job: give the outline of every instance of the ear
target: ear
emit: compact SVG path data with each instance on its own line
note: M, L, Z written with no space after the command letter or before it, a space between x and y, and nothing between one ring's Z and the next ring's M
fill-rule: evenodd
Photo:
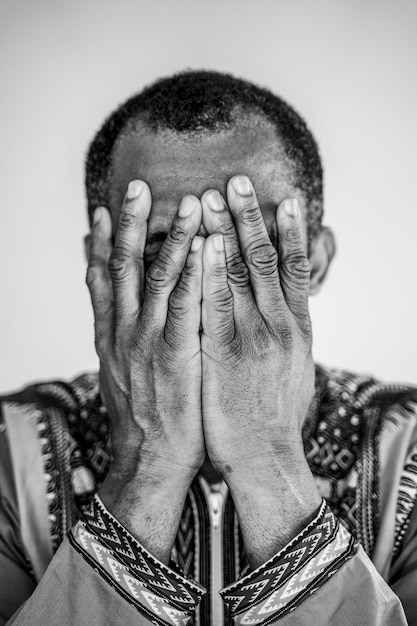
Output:
M84 236L84 252L87 263L88 262L90 253L91 238L91 234L89 233Z
M319 292L327 274L328 270L336 252L336 245L334 235L331 229L325 226L311 243L310 258L311 267L310 286L310 295L314 295Z

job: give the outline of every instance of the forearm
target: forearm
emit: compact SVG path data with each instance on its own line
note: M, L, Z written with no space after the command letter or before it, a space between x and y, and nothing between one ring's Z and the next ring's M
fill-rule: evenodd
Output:
M248 560L252 568L256 568L277 553L311 521L319 508L321 500L312 475L303 454L287 455L284 460L280 455L273 457L267 462L248 461L243 467L233 472L227 480L238 515Z
M180 520L186 495L192 480L192 476L179 476L178 472L172 471L170 477L150 478L139 467L133 472L128 473L121 471L111 470L101 488L99 494L107 509L151 554L164 564L168 564Z

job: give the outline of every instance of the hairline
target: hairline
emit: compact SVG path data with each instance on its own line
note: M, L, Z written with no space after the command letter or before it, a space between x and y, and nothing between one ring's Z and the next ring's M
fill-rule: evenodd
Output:
M114 151L120 137L133 120L148 115L150 119L149 128L157 132L164 127L184 136L205 138L216 132L216 128L224 129L237 124L237 119L230 120L231 111L244 110L243 119L253 118L256 114L272 126L283 148L283 153L295 180L295 187L305 200L307 211L307 227L310 241L321 231L323 214L323 166L317 142L303 117L288 102L268 89L227 73L203 70L188 70L159 79L128 99L109 115L89 146L86 163L86 182L88 213L90 225L95 207L108 204L114 169ZM225 86L225 101L217 100L219 106L225 106L226 113L215 119L200 117L201 111L194 116L190 108L190 119L185 114L184 123L179 123L175 108L170 112L171 101L166 108L158 111L157 97L165 98L166 90L172 88L176 94L184 88L186 94L191 79L199 84L195 93L206 84ZM228 108L231 99L236 101ZM200 124L205 128L199 129Z
M146 118L146 112L141 112L128 118L118 134L111 149L106 175L107 189L107 199L110 203L111 195L111 187L114 181L115 164L114 156L124 139L137 135L149 134L148 136L165 136L169 142L170 138L182 140L185 144L189 141L201 140L201 142L221 133L231 131L236 128L247 128L255 130L260 127L272 132L276 144L285 160L290 184L293 188L298 190L308 204L305 192L296 184L297 168L295 161L289 154L285 142L280 135L276 124L265 115L261 110L253 111L241 105L236 105L232 111L232 115L239 114L234 117L230 123L218 123L215 128L202 127L201 129L181 131L162 125L152 125Z

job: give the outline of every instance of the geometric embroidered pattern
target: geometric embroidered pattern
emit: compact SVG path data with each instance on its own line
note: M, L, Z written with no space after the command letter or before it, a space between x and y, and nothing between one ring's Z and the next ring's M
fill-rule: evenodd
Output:
M156 559L109 513L98 496L95 496L88 508L84 508L83 517L76 525L71 534L72 544L123 596L157 624L187 624L205 592L204 588L179 574Z
M400 479L398 491L398 496L396 508L395 531L394 530L395 541L392 555L396 555L399 550L401 543L409 524L411 514L417 500L417 445L416 443L407 457Z
M70 536L71 542L96 571L155 624L182 622L179 616L163 609L162 605L189 615L202 597L203 589L181 576L193 577L217 595L217 590L210 583L211 546L209 517L204 497L193 484L185 505L175 546L181 571L174 572L159 563L141 547L117 521L102 513L99 499L88 509L94 492L100 487L111 463L109 420L99 395L98 374L82 375L70 383L55 382L31 386L7 399L38 411L39 444L44 467L46 504L49 515L51 541L55 552L76 514L85 513L81 520L77 541ZM303 428L305 454L320 491L337 518L363 543L370 530L376 534L372 520L379 521L380 492L374 489L374 482L363 479L366 456L376 461L367 475L379 479L378 429L371 438L367 433L367 409L398 406L398 413L417 415L417 404L410 402L410 395L404 387L382 385L370 377L316 366L316 399ZM275 615L293 610L303 596L310 593L340 566L337 556L309 587L295 577L306 567L312 571L316 555L334 542L343 530L329 522L321 534L312 553L305 546L290 558L286 553L296 552L303 533L288 545L282 553L257 570L225 589L231 607L235 606L237 618L257 625L255 608L262 602L267 603L262 616L263 623L273 620ZM417 499L417 446L409 451L398 487L393 556L400 553ZM223 517L221 529L224 585L242 576L244 546L236 514ZM198 626L210 624L211 603L207 593L193 616ZM298 591L288 598L274 595L280 588ZM268 578L266 572L278 566L274 559L282 560L281 569ZM51 407L62 415L62 420L53 420ZM338 557L342 560L349 558L349 548ZM231 626L231 616L225 615L225 624ZM101 513L96 519L94 506ZM175 590L171 597L170 584Z
M338 522L324 500L317 516L303 531L282 550L266 563L240 581L224 589L220 592L231 613L235 624L267 624L296 608L307 595L313 593L355 553L356 547L353 538L344 526Z
M240 597L239 603L230 607L234 613L239 605L239 611L250 607L253 602L258 599L260 594L266 596L274 590L277 584L282 584L297 570L316 552L334 538L336 523L336 519L323 500L317 515L301 532L279 552L262 565L235 583L222 590L222 594L231 592L238 588ZM262 590L258 581L262 579ZM246 592L246 597L242 597L242 592ZM279 563L279 568L277 571L277 563Z
M191 619L191 615L174 608L164 599L152 592L143 582L131 575L128 568L118 561L114 552L102 545L96 536L88 532L82 522L78 522L70 534L71 543L94 568L126 599L155 624L181 626L187 625Z
M364 428L364 421L362 413L357 403L358 396L366 390L375 386L375 380L369 377L350 376L346 373L336 370L329 370L324 376L318 367L316 373L316 385L321 386L316 421L311 430L306 422L303 429L305 453L313 474L333 479L343 479L355 463Z
M377 499L359 502L360 493L358 472L364 452L362 443L366 433L366 421L365 410L369 393L377 387L377 382L370 376L359 376L340 370L329 370L316 366L316 396L318 400L315 418L306 420L303 429L303 439L306 458L313 474L321 483L319 490L333 511L345 524L353 535L367 540L368 545L372 545L372 536L368 539L368 527L373 531L372 521L377 517ZM366 448L366 458L373 458L374 448ZM360 519L362 502L366 509L366 517ZM361 524L364 518L367 522L367 527L362 530ZM365 479L369 472L365 472L364 479L361 484L369 486ZM372 436L371 441L376 442L378 437Z
M104 505L98 495L95 495L83 516L84 521L106 546L115 551L118 556L138 577L143 578L148 585L161 595L167 596L174 606L184 610L194 609L205 591L202 586L188 579L162 563L144 548L111 514Z

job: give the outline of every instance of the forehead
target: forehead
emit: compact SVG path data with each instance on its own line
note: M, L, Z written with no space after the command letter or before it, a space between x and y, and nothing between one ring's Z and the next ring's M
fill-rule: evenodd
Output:
M152 195L152 210L149 222L149 232L156 230L168 230L181 198L188 193L200 197L208 188L215 188L225 195L227 181L235 174L247 174L253 183L264 216L275 208L284 197L294 193L291 164L272 126L263 120L251 120L251 123L212 133L203 132L186 135L167 130L151 131L139 121L121 136L113 151L110 193L110 207L114 222L116 222L129 181L135 179L145 180L150 187Z

